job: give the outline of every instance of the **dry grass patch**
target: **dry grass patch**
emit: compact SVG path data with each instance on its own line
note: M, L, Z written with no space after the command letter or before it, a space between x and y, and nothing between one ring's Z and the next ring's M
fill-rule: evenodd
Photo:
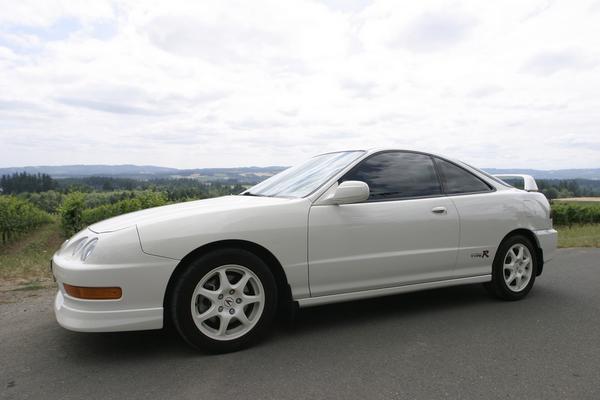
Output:
M15 288L22 290L34 290L52 285L52 276L49 270L50 259L63 240L59 229L58 222L51 222L28 234L19 240L0 246L0 290L9 290Z
M564 248L567 247L600 247L600 224L586 224L584 225L560 226L556 227L558 234L558 247Z

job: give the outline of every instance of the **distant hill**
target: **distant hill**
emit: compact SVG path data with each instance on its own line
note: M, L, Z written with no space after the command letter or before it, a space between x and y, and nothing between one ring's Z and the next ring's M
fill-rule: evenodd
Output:
M204 181L225 181L229 180L244 183L255 183L273 175L287 168L279 166L261 167L215 168L187 169L181 169L153 166L121 165L66 165L62 166L35 166L0 168L0 175L8 175L20 172L26 172L30 174L45 173L56 179L90 177L90 176L128 178L147 180L157 178L189 178Z
M94 176L118 176L120 177L132 175L139 175L139 176L176 173L180 170L173 168L150 166L124 165L66 165L62 166L34 166L18 167L0 168L0 175L12 174L16 172L26 172L31 174L44 173L50 175L55 178Z
M205 181L212 181L229 180L244 183L254 183L280 172L286 168L281 166L255 167L219 168L179 169L147 165L143 166L131 165L66 165L62 166L35 166L0 168L0 175L5 175L17 172L38 173L48 174L57 179L96 176L129 178L145 180L156 178L190 178ZM519 173L531 175L538 179L581 179L600 180L600 168L586 169L541 170L527 169L507 169L485 168L486 172L493 174Z

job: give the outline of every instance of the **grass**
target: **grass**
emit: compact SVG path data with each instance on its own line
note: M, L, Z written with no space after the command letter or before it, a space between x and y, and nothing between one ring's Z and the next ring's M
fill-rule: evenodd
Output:
M31 233L10 243L0 244L0 285L18 286L22 290L34 290L43 287L52 281L52 276L49 270L49 261L53 254L60 245L63 239L60 233L58 221L54 221L50 223L42 226Z
M551 200L554 202L580 203L585 203L597 205L600 203L600 196L595 196L597 197L581 197L559 198Z
M33 280L35 281L30 281L21 286L18 287L14 289L11 290L15 291L29 291L43 289L47 287L47 283L45 281L41 281Z
M561 226L556 227L558 234L558 247L562 248L569 247L600 247L600 224L584 224L586 225Z
M600 206L600 202L596 201L562 201L554 200L554 204L566 204L584 206L591 206L598 207Z

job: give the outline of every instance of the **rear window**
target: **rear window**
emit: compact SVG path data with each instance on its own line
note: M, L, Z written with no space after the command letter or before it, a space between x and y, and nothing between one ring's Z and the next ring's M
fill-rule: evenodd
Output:
M470 168L474 170L492 180L502 185L508 187L513 186L509 184L503 180L480 169L472 166L463 162L459 163Z
M445 192L448 194L473 193L491 191L490 187L482 180L463 168L444 160L437 158L436 162L444 183Z

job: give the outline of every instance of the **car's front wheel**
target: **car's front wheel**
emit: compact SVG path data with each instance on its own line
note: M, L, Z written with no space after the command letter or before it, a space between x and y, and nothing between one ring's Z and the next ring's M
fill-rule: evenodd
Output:
M188 343L201 350L220 353L234 351L246 347L262 337L266 333L275 313L277 301L277 287L273 276L265 262L252 253L241 249L221 249L204 255L191 263L179 277L174 286L171 295L171 314L175 328Z
M521 235L515 235L506 239L499 247L493 263L492 277L492 281L486 284L487 289L495 296L505 300L518 300L526 296L533 286L539 265L538 254L534 245L529 238Z

